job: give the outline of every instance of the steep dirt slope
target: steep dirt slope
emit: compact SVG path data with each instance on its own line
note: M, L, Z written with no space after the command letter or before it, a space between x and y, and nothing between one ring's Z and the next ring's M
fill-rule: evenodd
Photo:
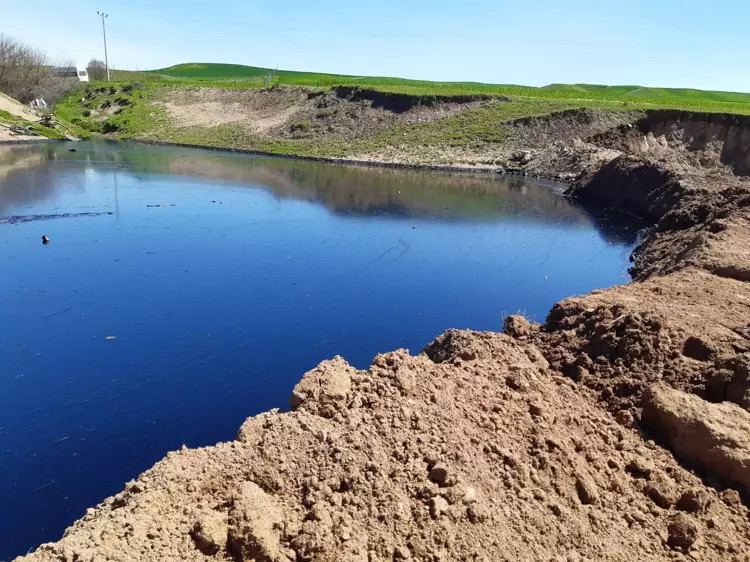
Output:
M700 113L668 110L655 110L647 113L644 118L639 120L620 137L609 135L613 145L632 154L647 155L653 159L676 163L689 171L700 169L711 171L723 165L730 167L733 173L740 176L750 175L750 116ZM606 134L602 140L606 140Z
M5 111L16 117L29 121L35 121L40 118L36 113L16 100L0 92L0 111ZM38 136L23 134L13 131L0 119L0 142L7 141L19 142L22 141L33 141L38 139Z
M569 193L628 210L655 221L632 256L634 277L641 282L565 300L554 307L544 327L538 332L541 345L554 366L593 390L613 412L623 409L638 418L641 393L648 385L661 380L714 401L731 400L748 409L750 405L748 371L750 359L750 178L743 174L750 121L741 117L654 111L631 127L622 127L588 140L604 150L615 150L622 153L599 168L584 171Z
M0 110L9 112L10 114L23 119L31 121L36 121L39 117L37 113L16 100L0 92Z

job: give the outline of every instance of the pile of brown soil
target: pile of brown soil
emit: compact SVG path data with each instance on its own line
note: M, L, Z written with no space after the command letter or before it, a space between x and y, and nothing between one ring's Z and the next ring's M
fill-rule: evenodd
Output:
M594 292L588 295L567 299L554 306L545 325L528 338L536 342L556 369L587 388L592 389L613 414L625 409L638 418L642 391L652 383L664 381L673 387L721 401L727 393L719 389L717 376L728 381L725 364L750 353L750 343L746 329L750 324L750 284L721 277L693 268L688 268L663 277L656 277L644 282ZM742 368L740 361L734 368L740 377Z
M699 560L743 560L739 553L750 552L750 523L747 510L732 492L717 493L679 465L669 453L618 423L577 390L575 383L553 372L535 347L498 334L449 331L416 357L403 350L378 356L369 371L357 371L339 357L306 374L293 393L294 413L271 412L251 418L243 425L235 442L169 454L167 458L74 524L59 543L45 545L24 560L281 560L331 561L336 560L657 560L689 554Z

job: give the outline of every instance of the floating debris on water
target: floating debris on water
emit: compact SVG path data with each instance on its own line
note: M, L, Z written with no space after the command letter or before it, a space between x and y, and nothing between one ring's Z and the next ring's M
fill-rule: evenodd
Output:
M0 217L0 224L15 224L61 218L69 218L84 217L106 215L112 215L111 210L106 212L94 212L72 213L68 213L44 215L17 215L2 217Z

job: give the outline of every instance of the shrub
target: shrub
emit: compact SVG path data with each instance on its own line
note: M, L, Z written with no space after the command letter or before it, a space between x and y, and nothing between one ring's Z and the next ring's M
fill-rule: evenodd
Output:
M312 125L309 121L303 121L295 123L294 123L291 128L292 131L297 131L302 132L306 131L310 129Z
M106 80L107 77L106 66L104 62L100 60L96 59L91 59L87 65L87 70L90 80L97 81L101 81Z

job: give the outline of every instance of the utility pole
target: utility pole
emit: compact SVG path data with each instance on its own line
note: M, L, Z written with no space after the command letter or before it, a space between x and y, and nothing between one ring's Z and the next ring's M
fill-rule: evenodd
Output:
M97 11L97 15L101 16L102 22L102 26L104 43L105 57L105 64L107 77L107 81L110 81L110 77L108 61L107 46L106 37L105 20L108 16L108 14L101 12Z

